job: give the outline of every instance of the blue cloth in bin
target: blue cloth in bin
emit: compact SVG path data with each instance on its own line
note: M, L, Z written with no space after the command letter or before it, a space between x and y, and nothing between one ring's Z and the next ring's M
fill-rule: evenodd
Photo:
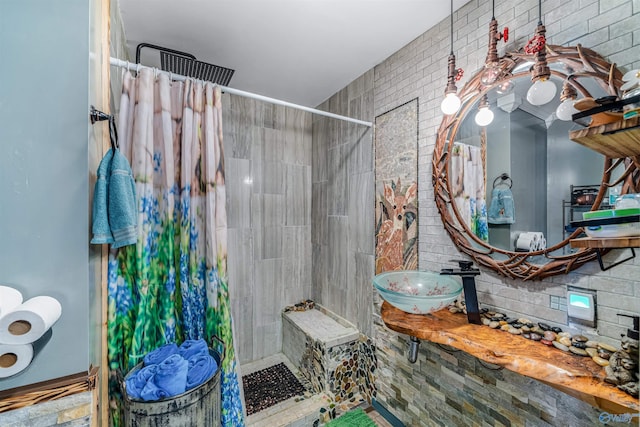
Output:
M178 353L178 346L174 343L169 343L158 348L152 351L145 355L143 361L145 366L147 366L161 363L167 358L172 355Z
M174 396L185 392L186 388L187 375L188 371L188 361L178 354L172 354L158 365L158 369L153 379L153 381L157 387L165 391L170 396Z
M158 369L157 365L150 365L142 368L135 372L126 379L126 390L128 395L133 398L137 399L141 399L143 390L149 381L154 376Z
M209 355L208 347L206 341L203 339L199 339L197 340L186 340L182 343L178 349L178 353L186 359L188 360L192 358L191 357L199 355Z
M170 397L170 394L166 391L160 388L152 381L148 381L141 393L141 398L146 401L153 401L162 399Z
M198 354L190 358L188 362L189 366L186 383L186 389L189 390L196 387L205 382L217 371L218 367L216 361L209 353L205 354Z

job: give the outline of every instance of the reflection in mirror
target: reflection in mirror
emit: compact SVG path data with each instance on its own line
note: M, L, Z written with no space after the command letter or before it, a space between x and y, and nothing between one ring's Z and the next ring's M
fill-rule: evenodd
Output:
M558 95L549 103L534 107L525 98L531 83L529 71L533 62L531 56L520 52L509 53L500 59L501 77L488 87L481 83L480 72L476 73L459 92L463 104L457 114L444 116L439 131L433 158L433 179L436 202L445 228L460 251L472 257L478 264L487 266L506 276L526 280L538 279L557 274L564 274L597 257L593 249L570 250L569 240L580 235L583 229L571 230L570 222L582 219L582 212L607 206L601 204L611 184L629 162L620 159L620 171L612 167L612 160L569 139L569 131L581 128L578 123L558 119L556 111L561 102L560 96L565 85L574 88L578 100L587 97L598 98L609 95L618 96L622 73L589 48L547 46L547 60ZM487 103L494 117L477 118L477 111Z
M499 87L492 88L487 94L490 109L493 113L493 119L485 128L476 124L475 113L468 114L464 117L456 133L450 164L451 183L456 207L473 233L479 238L498 248L514 251L527 251L555 246L566 239L568 222L581 219L580 213L592 207L586 198L582 204L571 203L572 188L594 188L599 190L605 159L602 155L570 140L567 134L577 125L556 118L555 112L560 103L559 97L542 106L533 106L526 101L526 93L531 83L527 73L509 80L513 84L509 93L498 93ZM591 95L597 97L605 96L606 92L597 85L591 85ZM566 246L556 250L553 254L561 254L570 249ZM469 112L477 111L480 99L470 107ZM555 85L562 86L562 79L551 77Z

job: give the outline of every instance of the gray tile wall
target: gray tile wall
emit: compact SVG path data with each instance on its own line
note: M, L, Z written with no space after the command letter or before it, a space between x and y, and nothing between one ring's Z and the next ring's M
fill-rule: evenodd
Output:
M257 360L280 352L282 347L282 329L281 310L286 306L311 297L311 178L311 114L241 97L225 94L223 100L223 134L225 151L228 217L228 270L230 296L236 331L236 349L241 363Z
M374 263L374 213L373 130L368 127L317 115L313 119L311 226L312 254L313 298L334 312L352 322L366 335L372 336L372 298L371 275ZM373 121L373 83L374 71L370 70L319 106L319 109L367 121Z

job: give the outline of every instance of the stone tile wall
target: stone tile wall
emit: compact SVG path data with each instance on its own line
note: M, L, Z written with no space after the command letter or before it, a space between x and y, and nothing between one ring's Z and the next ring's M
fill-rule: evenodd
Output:
M26 426L35 427L45 427L54 426L58 427L85 426L91 426L92 409L94 406L92 392L84 392L34 405L6 412L0 414L0 425L4 427L22 427Z

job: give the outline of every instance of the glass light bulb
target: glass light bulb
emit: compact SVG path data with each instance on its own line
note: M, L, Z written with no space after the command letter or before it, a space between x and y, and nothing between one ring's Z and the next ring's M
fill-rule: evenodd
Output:
M443 113L449 115L453 114L457 112L461 104L460 100L456 93L447 93L441 104L441 109Z
M500 75L501 71L500 66L491 64L493 65L487 65L482 73L481 78L481 83L484 85L490 85L494 83Z
M482 107L477 112L475 117L475 121L478 126L486 126L490 124L493 120L494 118L494 113L487 107Z
M506 80L502 82L496 87L496 92L499 94L507 94L512 92L514 88L514 83L510 80Z
M571 121L572 115L578 112L574 105L576 101L575 99L568 98L562 102L558 107L556 111L556 117L560 120L567 121Z
M543 105L551 101L555 97L557 90L556 86L551 80L547 79L539 79L530 87L527 93L527 101L531 104L537 106Z

